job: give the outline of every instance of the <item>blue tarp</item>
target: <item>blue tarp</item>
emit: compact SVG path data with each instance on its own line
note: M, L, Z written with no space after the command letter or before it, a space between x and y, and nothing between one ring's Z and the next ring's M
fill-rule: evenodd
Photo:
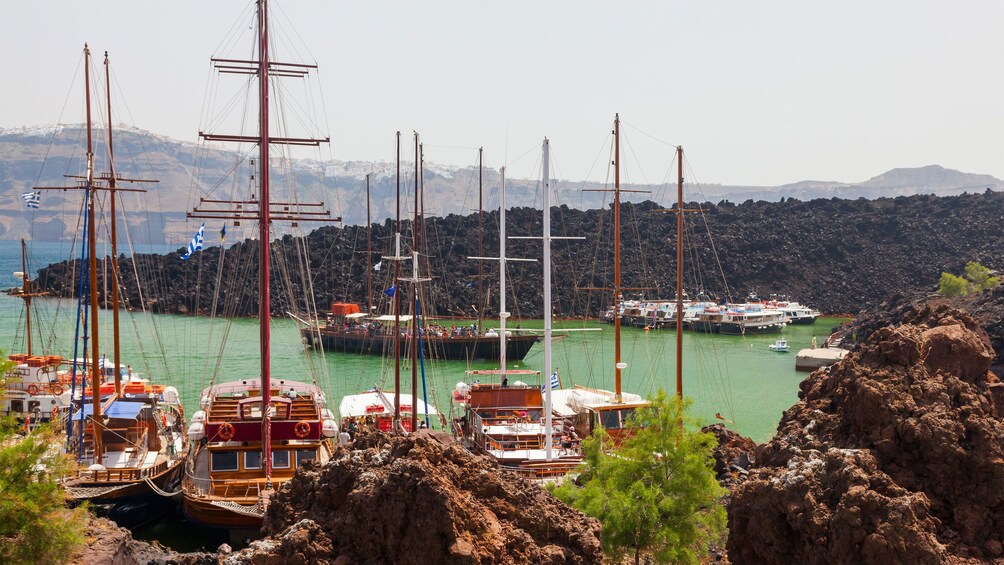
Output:
M145 402L137 401L116 400L102 413L109 418L128 419L135 419L140 411L147 405ZM84 415L89 416L93 414L93 404L84 404Z

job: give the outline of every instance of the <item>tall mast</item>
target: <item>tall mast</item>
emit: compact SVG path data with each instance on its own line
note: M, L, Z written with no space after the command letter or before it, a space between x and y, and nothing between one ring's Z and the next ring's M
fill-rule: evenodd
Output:
M91 379L93 410L92 418L93 426L94 463L102 464L101 396L100 391L102 377L99 362L98 311L95 224L95 202L93 182L94 161L91 112L89 66L90 57L89 49L85 43L85 85L87 136L87 162L86 195L88 219L88 250L89 292L91 327Z
M614 193L614 295L613 299L616 314L621 303L620 233L620 179L619 156L619 128L620 124L618 112L615 116L614 138L615 142L614 169L615 178ZM615 392L614 403L622 403L622 370L625 365L621 362L621 320L619 315L614 315L615 350Z
M501 167L500 214L499 220L500 226L499 259L500 273L499 277L500 283L499 292L500 346L499 350L501 378L505 378L506 368L506 320L509 315L506 309L506 219L505 192L505 167Z
M25 302L26 322L26 337L27 355L32 357L31 324L31 299L33 295L30 292L26 253L26 244L24 239L21 240L22 256L22 270L23 288L21 296Z
M479 188L478 221L478 256L484 256L483 245L483 147L480 147L478 153L478 178ZM483 311L485 303L483 285L483 264L478 261L478 318L477 332L480 336L482 329Z
M683 398L682 361L682 344L683 340L682 321L683 315L682 292L682 279L683 257L682 247L683 229L683 215L684 211L683 204L683 149L680 145L677 149L678 173L677 234L676 262L677 266L677 283L676 287L677 297L676 330L676 390L677 400L681 402Z
M395 353L395 371L394 413L393 426L395 431L401 432L400 394L400 359L401 355L400 332L400 291L399 287L400 269L400 247L401 239L400 206L400 161L401 155L400 130L396 134L396 208L395 252L394 257L395 266L393 286L394 290L393 296L395 317L394 349Z
M553 448L552 425L552 389L550 376L552 372L552 316L551 293L551 246L549 166L549 140L545 137L542 148L543 186L542 204L543 208L543 275L544 297L543 301L544 315L544 354L543 361L544 365L545 399L545 448L546 460L551 460Z
M269 170L269 84L268 80L269 68L267 0L258 0L259 36L259 56L258 75L259 79L260 161L260 188L259 263L259 306L261 373L263 455L265 468L266 488L270 488L271 469L270 422L271 394L270 363L270 293L269 280L270 266L269 241L270 237Z
M370 193L370 175L367 173L366 178L367 230L367 248L366 252L367 258L367 315L372 315L372 309L372 240L371 204Z
M118 283L119 277L117 251L116 176L114 166L114 158L110 93L110 71L108 54L106 50L104 62L106 83L107 116L108 120L108 140L109 172L108 187L110 199L111 225L112 287L113 345L115 391L117 395L122 395L120 348L119 291Z
M418 323L418 302L419 298L418 269L419 262L418 257L420 240L419 239L419 208L420 204L419 183L419 137L416 131L414 137L415 151L414 174L414 210L412 227L413 235L413 263L414 267L413 276L415 280L413 287L412 348L411 354L412 396L411 427L412 432L417 429L417 416L418 408L417 403L418 395L417 380L418 349L419 345L418 334L420 330Z

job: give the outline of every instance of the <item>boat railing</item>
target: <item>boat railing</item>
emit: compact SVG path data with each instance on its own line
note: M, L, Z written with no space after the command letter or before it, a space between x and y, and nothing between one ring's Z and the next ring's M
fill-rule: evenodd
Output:
M162 461L156 465L148 467L129 467L93 470L89 469L78 469L73 475L78 478L98 482L122 482L137 481L147 478L152 478L162 473L168 469L169 461Z
M194 476L186 471L184 489L187 493L191 493L196 497L201 498L210 496L226 498L256 498L260 496L261 488L258 479L246 478L213 479Z

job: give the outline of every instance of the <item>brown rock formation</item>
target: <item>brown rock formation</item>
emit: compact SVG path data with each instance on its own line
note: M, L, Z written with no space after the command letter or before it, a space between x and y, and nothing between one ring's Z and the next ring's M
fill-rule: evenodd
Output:
M974 558L999 558L1002 554L1002 527L1004 523L1004 427L998 379L988 369L994 354L986 334L968 314L940 305L910 309L901 326L880 328L851 356L828 370L817 370L801 384L800 401L784 414L774 439L756 450L757 467L735 490L729 510L729 557L736 563L880 563L891 562L928 563Z
M218 563L217 554L191 553L181 554L141 541L134 540L129 530L118 526L113 522L105 518L91 517L84 530L85 545L74 554L67 557L66 562L72 565L106 564L111 565L208 565Z
M541 488L499 468L492 460L472 455L443 434L423 431L408 437L394 437L378 433L358 436L352 450L339 448L327 466L302 466L294 478L276 495L267 513L265 527L268 537L225 559L226 563L274 564L295 562L491 564L520 563L601 563L598 522L561 503Z

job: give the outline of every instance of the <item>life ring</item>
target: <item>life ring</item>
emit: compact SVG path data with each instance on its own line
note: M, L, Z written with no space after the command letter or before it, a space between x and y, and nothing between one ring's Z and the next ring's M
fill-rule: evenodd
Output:
M27 388L27 390L28 394L33 396L38 394L39 392L39 388L38 386L34 384L30 384Z
M53 383L55 384L50 385L50 390L54 396L60 396L64 391L62 385L58 383Z
M294 432L297 437L302 439L308 437L311 431L311 427L309 422L305 421L299 421L294 427Z
M225 441L229 441L233 437L234 433L234 428L232 424L228 422L223 422L225 423L221 424L218 430L218 435L221 439Z
M58 418L59 414L59 406L57 405L53 405L51 411L50 419L54 420Z

